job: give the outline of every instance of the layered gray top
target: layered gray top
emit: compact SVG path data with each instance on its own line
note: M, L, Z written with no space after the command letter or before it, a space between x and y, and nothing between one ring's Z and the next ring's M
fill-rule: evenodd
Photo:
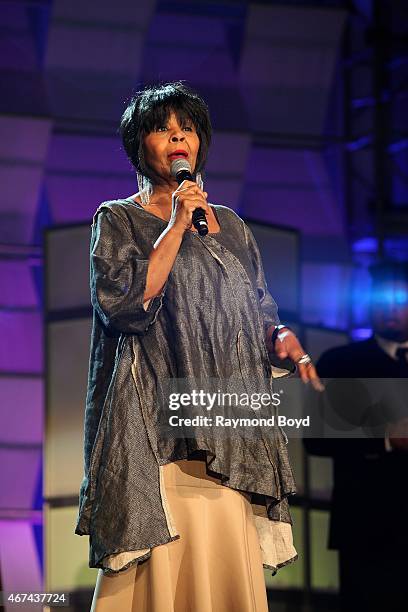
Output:
M155 216L129 198L101 203L93 218L91 242L91 298L93 314L84 438L84 476L80 490L79 511L75 533L90 536L90 567L119 571L150 555L151 548L179 537L163 492L160 465L190 457L196 449L204 452L208 473L219 474L223 485L246 492L257 515L261 547L269 547L274 531L266 528L271 523L279 524L289 538L291 521L287 498L296 491L284 434L278 426L270 427L251 437L243 436L240 430L231 430L227 435L217 436L209 427L196 427L193 435L168 437L161 430L159 392L163 381L179 379L237 380L248 393L272 389L272 365L265 342L266 328L279 322L276 304L267 287L258 248L251 230L233 210L224 206L212 205L220 226L220 232L203 236L186 230L172 269L160 294L143 306L149 255L156 240L167 227L167 222ZM277 559L264 550L264 566L275 569L295 559L295 552L290 541L286 548L282 545ZM129 552L124 563L110 563L114 556Z

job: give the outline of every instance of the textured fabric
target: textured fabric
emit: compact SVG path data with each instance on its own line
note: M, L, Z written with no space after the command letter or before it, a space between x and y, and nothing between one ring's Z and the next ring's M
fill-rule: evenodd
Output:
M102 567L107 573L126 569L131 564L149 558L153 547L173 541L180 537L164 492L160 466L187 458L198 449L205 451L207 473L217 473L224 486L247 492L258 518L256 524L267 556L272 544L271 530L264 523L279 524L279 567L295 558L291 534L291 521L287 497L295 492L295 485L288 457L284 432L276 426L254 438L243 437L233 429L229 437L218 438L203 428L197 430L194 438L164 438L159 429L157 397L160 380L196 377L221 379L238 378L247 392L272 391L273 369L265 342L265 332L269 325L279 323L276 304L267 288L257 245L251 231L235 212L225 206L213 206L222 231L202 237L191 231L186 232L169 276L160 294L143 307L149 252L168 224L129 199L102 203L94 215L91 242L91 298L94 309L85 418L84 469L76 534L90 534L90 567ZM120 569L112 556L127 551L140 551ZM277 567L264 562L275 572Z
M264 575L258 538L251 506L246 494L224 487L219 478L206 475L205 461L194 459L174 462L162 466L166 494L174 519L180 530L180 539L154 548L150 560L115 576L105 575L100 571L96 584L92 612L113 612L119 609L123 612L211 612L230 610L237 612L268 612Z

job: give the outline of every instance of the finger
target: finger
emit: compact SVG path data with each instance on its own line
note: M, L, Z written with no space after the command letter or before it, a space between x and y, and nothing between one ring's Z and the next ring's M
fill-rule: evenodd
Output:
M194 183L196 182L185 179L179 184L179 185L176 190L177 191L186 189L194 186L198 187L197 183Z
M197 184L197 183L185 180L184 180L173 193L188 192L192 191L197 193L204 194L208 195L208 193L203 191Z
M275 350L276 355L281 359L284 359L288 357L288 354L286 350L282 347L281 348L277 347Z
M184 192L181 194L177 194L176 197L179 201L184 201L188 203L188 202L193 201L201 202L203 206L209 206L206 199L201 192L198 193L193 191L191 192Z
M175 206L180 207L182 204L184 197L185 194L184 193L185 190L181 190L180 192L176 191L172 194L172 206Z
M312 362L304 364L297 364L300 372L302 380L307 383L310 382L315 390L319 391L323 391L325 388L318 375L315 367Z
M208 194L202 190L201 190L199 186L194 183L190 186L187 187L185 191L188 193L193 193L198 194L206 198Z
M202 198L200 194L183 194L181 195L176 195L175 201L179 206L183 206L189 209L193 204L195 208L199 207L203 208L208 212L210 212L210 208L206 201Z
M200 208L204 209L206 214L209 214L211 211L209 206L206 201L204 201L201 197L195 196L197 197L191 197L189 196L185 201L187 206L190 208L193 204L194 208L192 209Z
M308 369L308 375L312 385L315 390L320 391L324 391L325 387L322 382L317 373L315 366L311 363L309 368Z
M306 384L309 382L309 377L307 372L307 368L305 364L301 364L297 363L297 366L299 371L299 375L303 382Z
M291 348L290 353L290 358L296 363L298 363L300 359L304 356L306 352L298 349L297 345L296 347L289 347ZM304 364L299 364L302 365L306 365Z

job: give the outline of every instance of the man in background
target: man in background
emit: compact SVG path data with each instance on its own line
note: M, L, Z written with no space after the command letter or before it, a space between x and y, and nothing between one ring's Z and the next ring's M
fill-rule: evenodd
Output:
M309 453L333 458L334 485L332 495L329 539L328 548L339 550L341 611L360 611L407 612L408 605L408 393L402 398L403 412L395 418L383 421L383 435L357 438L304 438L304 444ZM350 379L350 381L334 381L331 389L336 389L335 400L351 424L360 418L360 424L378 422L379 405L362 407L367 395L361 392L361 387L355 379L388 379L387 384L394 388L398 388L397 379L408 378L408 266L402 263L386 262L372 267L372 285L370 310L373 333L369 339L326 351L316 364L318 374L323 379Z

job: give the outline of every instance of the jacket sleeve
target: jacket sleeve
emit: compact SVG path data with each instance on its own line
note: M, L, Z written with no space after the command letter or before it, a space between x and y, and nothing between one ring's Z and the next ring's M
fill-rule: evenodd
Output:
M154 322L161 307L167 284L167 280L159 294L143 304L143 298L145 289L149 259L141 253L135 242L128 224L123 220L119 214L106 207L99 209L93 218L90 254L90 278L91 302L104 325L120 332L141 334L147 331L150 325Z
M250 258L254 269L256 281L256 285L264 320L264 325L265 333L270 325L277 325L281 323L278 314L278 307L268 289L264 274L264 272L259 249L251 229L244 223L245 238L249 253Z

